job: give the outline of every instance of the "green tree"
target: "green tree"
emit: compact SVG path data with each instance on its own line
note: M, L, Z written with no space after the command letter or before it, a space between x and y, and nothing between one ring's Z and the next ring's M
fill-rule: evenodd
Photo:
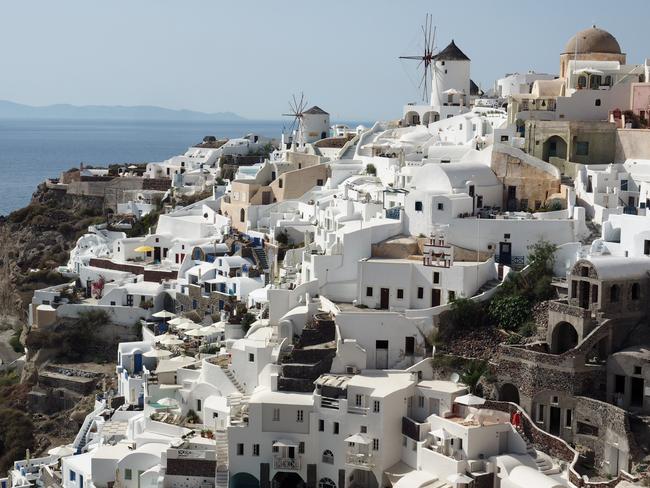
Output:
M467 386L471 393L476 393L478 384L481 379L488 374L488 365L486 361L474 360L475 361L470 361L460 375L460 381Z
M490 303L488 311L490 318L494 320L496 324L507 330L517 330L530 318L530 306L528 300L523 296L515 294L501 294L494 297Z

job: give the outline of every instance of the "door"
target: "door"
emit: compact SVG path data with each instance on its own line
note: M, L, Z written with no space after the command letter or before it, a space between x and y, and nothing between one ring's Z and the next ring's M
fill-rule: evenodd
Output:
M271 203L271 192L269 191L265 191L263 192L262 193L262 205L267 205Z
M559 436L560 434L561 410L558 406L550 406L550 418L549 431L552 435Z
M380 308L383 309L388 309L389 307L389 289L387 288L381 288L380 295Z
M79 479L79 488L84 488L84 479L83 475L80 474Z
M141 371L142 371L142 355L141 353L138 353L134 354L134 372L137 373Z
M440 290L437 288L433 288L431 291L431 305L432 307L436 307L441 304L440 303Z
M508 186L508 189L506 205L508 211L515 211L516 209L516 186Z
M288 449L288 458L293 459L295 458L295 447L293 446L289 446Z
M631 391L630 406L635 407L643 407L644 391L644 379L639 377L631 377L630 381Z
M405 337L405 355L409 356L413 356L414 355L415 343L415 338L413 337Z
M511 243L507 242L499 242L499 263L507 266L511 265L512 258L511 249Z
M389 341L385 340L376 340L376 369L388 369L388 351Z
M159 263L161 260L161 247L154 247L154 253L153 258L154 256L154 262Z

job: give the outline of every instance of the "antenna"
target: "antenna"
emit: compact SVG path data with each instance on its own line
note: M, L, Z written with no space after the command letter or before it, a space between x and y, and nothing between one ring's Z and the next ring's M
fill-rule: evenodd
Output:
M283 113L282 116L293 118L289 131L292 136L297 125L297 141L300 146L304 145L304 137L303 118L307 103L303 93L301 91L300 98L297 98L295 94L292 95L292 99L289 101L290 113Z
M399 59L418 60L418 67L423 66L423 74L418 87L422 88L422 99L426 102L430 89L430 81L432 77L432 69L434 69L434 64L433 66L436 33L437 27L432 26L432 14L426 14L425 23L421 27L422 32L424 39L424 49L422 55L404 56L400 56Z

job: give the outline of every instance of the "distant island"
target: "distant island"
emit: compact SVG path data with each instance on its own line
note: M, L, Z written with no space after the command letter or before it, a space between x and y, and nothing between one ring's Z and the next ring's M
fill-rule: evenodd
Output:
M0 99L0 119L61 119L84 120L127 120L212 121L241 121L245 119L237 114L229 112L206 113L188 110L177 110L153 106L102 106L98 105L78 106L66 104L59 104L44 106L30 106Z

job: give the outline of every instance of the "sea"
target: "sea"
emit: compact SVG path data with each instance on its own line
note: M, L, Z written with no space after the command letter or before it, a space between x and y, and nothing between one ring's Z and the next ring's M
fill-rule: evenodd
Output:
M203 137L210 135L220 138L240 137L251 132L270 137L279 138L287 121L258 121L214 122L95 120L0 120L0 215L5 215L28 204L38 184L49 177L58 177L61 172L81 164L103 166L114 163L159 162L184 152L189 147L202 141Z

